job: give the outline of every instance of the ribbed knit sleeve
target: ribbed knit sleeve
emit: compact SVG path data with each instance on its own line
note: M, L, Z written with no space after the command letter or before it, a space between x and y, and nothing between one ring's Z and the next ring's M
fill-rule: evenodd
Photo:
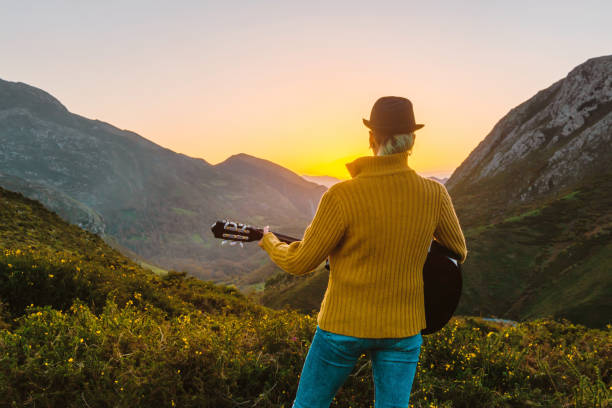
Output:
M433 236L444 246L461 256L460 264L464 262L467 256L467 251L465 238L461 229L458 218L454 209L451 198L445 186L440 185L440 197L441 201L440 208L439 220Z
M331 190L327 190L322 197L313 220L306 230L303 239L289 244L282 242L271 232L264 234L262 241L262 246L275 264L288 273L295 275L302 275L313 270L327 257L343 236L345 227L341 205Z

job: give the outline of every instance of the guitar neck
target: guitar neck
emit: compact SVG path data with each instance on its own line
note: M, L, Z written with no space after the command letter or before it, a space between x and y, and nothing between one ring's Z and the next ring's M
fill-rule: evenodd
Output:
M293 242L300 241L301 239L274 232L273 232L276 237L282 242L289 244ZM260 240L263 236L263 229L256 228L254 229L258 234Z

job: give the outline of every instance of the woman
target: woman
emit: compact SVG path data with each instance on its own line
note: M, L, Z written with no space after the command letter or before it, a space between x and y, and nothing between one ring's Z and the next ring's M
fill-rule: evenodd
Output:
M362 157L346 165L353 179L333 185L321 198L315 217L306 230L302 241L286 244L279 241L266 226L260 245L277 265L288 273L299 275L311 272L329 255L330 273L328 285L318 316L318 325L300 377L294 408L327 408L363 352L371 357L375 387L375 407L408 407L410 394L422 343L421 330L426 327L423 289L422 270L433 236L446 247L461 255L463 263L467 254L464 236L446 188L438 182L420 176L406 164L415 140L414 131L425 125L415 123L412 105L408 99L399 97L382 97L374 104L369 120L363 119L365 125L370 128L370 145L375 155Z

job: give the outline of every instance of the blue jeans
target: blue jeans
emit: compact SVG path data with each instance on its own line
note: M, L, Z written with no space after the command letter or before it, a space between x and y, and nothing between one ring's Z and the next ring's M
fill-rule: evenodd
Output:
M375 408L405 408L409 406L409 399L419 357L422 340L421 334L402 338L361 338L337 334L323 330L318 325L303 367L293 408L328 408L337 392L344 383L362 353L368 351L371 359L375 389Z

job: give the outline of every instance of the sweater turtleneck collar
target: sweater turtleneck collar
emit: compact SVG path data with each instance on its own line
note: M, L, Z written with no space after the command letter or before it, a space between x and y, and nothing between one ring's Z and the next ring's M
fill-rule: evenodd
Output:
M347 169L352 177L376 175L393 173L403 171L414 171L407 165L408 152L399 152L401 153L379 156L365 156L358 158L351 162L346 164Z

